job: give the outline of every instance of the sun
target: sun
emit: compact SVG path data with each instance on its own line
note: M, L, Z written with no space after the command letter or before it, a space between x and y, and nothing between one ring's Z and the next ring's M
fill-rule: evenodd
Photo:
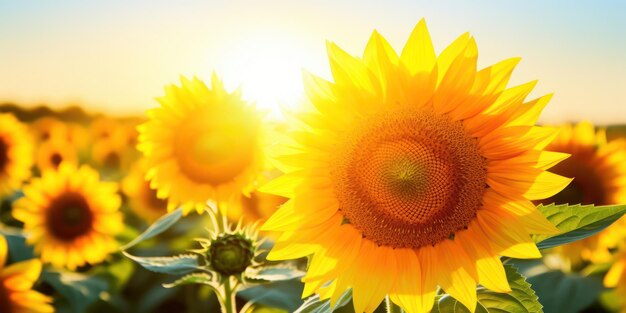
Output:
M301 81L301 71L304 65L308 68L315 67L323 68L321 58L319 66L315 66L315 58L312 52L313 48L297 36L283 31L273 30L262 30L232 41L232 45L226 45L222 51L222 56L219 61L218 71L222 74L226 86L231 89L242 86L244 99L255 103L259 109L268 112L268 118L282 118L281 109L295 106L301 99L303 92Z

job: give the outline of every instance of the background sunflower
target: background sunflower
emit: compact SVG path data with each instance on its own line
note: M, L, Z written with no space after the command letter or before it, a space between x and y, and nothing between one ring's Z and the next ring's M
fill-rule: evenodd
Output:
M117 183L101 182L97 172L85 165L77 169L72 163L62 163L56 171L44 171L41 178L35 178L24 189L24 196L14 204L13 215L16 219L24 223L24 229L29 233L28 242L34 245L43 262L53 264L54 266L75 269L80 266L102 262L109 254L117 248L117 242L113 236L123 230L122 215L118 210L120 206L120 198L117 194Z
M146 177L151 180L151 187L157 189L159 198L168 198L170 210L182 205L185 214L195 209L199 213L204 212L207 200L216 201L220 207L224 208L230 203L237 203L242 194L247 195L255 188L256 179L265 165L262 152L263 136L261 120L254 107L244 102L239 92L228 93L215 74L210 89L198 79L188 80L181 77L182 87L173 86L166 87L166 95L158 100L162 107L148 111L149 121L139 126L139 141L138 148L145 156L150 168Z

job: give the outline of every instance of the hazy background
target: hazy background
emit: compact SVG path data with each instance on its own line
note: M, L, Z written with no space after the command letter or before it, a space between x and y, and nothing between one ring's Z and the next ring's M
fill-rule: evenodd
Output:
M119 114L139 113L156 105L154 98L161 95L163 86L177 81L180 74L208 79L215 69L231 89L242 84L247 98L271 109L278 103L294 105L302 91L300 75L301 67L328 78L329 73L325 50L325 40L334 41L353 55L361 55L371 31L377 28L399 52L413 27L422 17L426 19L438 52L464 31L469 31L475 36L479 47L479 65L483 67L508 57L521 56L522 60L511 83L540 79L534 96L554 91L555 96L541 118L543 122L553 123L569 120L589 119L597 123L626 123L626 1L519 1L403 1L379 3L372 1L204 1L0 1L0 100L31 106L44 103L57 107L79 104L90 110Z

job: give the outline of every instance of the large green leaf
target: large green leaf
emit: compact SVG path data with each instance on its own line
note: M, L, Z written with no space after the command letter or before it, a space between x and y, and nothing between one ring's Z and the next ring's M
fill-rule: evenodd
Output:
M135 256L123 251L125 256L136 262L143 267L148 270L159 273L163 273L173 275L184 275L200 269L200 266L198 262L198 256L194 254L181 255L170 257L145 257Z
M531 286L517 270L517 269L509 265L505 265L505 269L508 281L512 290L510 293L499 293L491 291L481 286L477 288L477 306L475 312L480 313L505 312L518 313L535 313L542 312L542 306L539 302L537 297ZM462 304L455 299L448 295L444 295L433 307L432 313L469 313L470 311Z
M50 285L66 299L70 305L73 312L79 313L86 312L88 307L100 298L101 294L108 289L108 283L103 279L96 276L89 276L72 272L43 271L41 276L44 281Z
M584 276L574 273L566 273L556 270L552 270L528 278L539 298L540 303L544 306L544 312L549 313L572 312L579 312L591 305L598 297L603 290L602 278L600 275Z
M179 208L161 217L151 225L141 234L133 240L122 247L121 246L121 250L127 250L143 241L154 237L162 233L168 229L178 221L182 216L182 210L183 209Z
M276 281L287 280L302 277L305 273L299 270L294 266L290 266L287 264L279 264L275 265L267 265L259 267L253 268L248 268L246 271L245 276L248 281L254 283L260 283Z
M302 295L303 286L299 279L292 279L290 280L285 280L277 281L265 284L256 285L240 290L237 294L238 297L259 304L286 310L289 312L293 312L302 304L301 293Z
M552 204L547 206L539 205L538 210L543 213L546 218L556 226L562 233L558 235L549 235L535 236L535 241L540 249L544 249L554 247L586 238L595 234L601 231L623 216L626 212L626 205L597 206L591 205L556 205Z
M196 284L203 284L211 286L214 286L219 283L219 280L214 276L208 273L193 273L184 276L171 283L162 285L166 288L171 288L183 285Z

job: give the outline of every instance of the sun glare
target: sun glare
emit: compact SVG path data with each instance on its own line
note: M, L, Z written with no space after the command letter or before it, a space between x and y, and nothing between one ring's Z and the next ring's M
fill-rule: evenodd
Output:
M232 45L226 46L219 61L218 71L224 78L226 86L232 89L242 86L243 90L243 95L246 100L256 103L257 107L268 112L270 118L282 118L281 108L291 108L297 105L301 99L303 92L301 73L303 68L311 69L315 60L312 48L307 47L306 43L291 35L265 31L267 32L257 33L232 41ZM322 50L320 56L324 55Z

